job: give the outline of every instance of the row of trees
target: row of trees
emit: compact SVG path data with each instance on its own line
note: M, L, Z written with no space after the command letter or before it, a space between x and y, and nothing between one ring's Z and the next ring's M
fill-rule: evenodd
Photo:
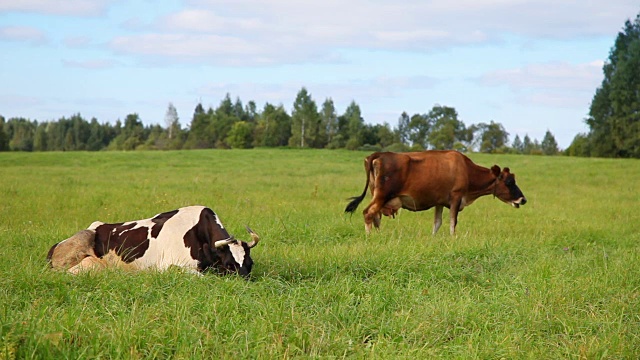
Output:
M541 143L526 136L521 140L517 134L512 144L508 144L509 134L500 123L492 122L475 124L467 126L459 119L456 110L451 107L436 105L427 113L410 116L405 112L400 115L397 126L392 128L388 123L374 125L365 123L359 105L352 101L342 114L337 113L332 99L327 98L319 108L306 89L302 88L298 93L290 115L282 105L277 106L267 103L260 112L252 100L245 106L239 98L233 101L228 93L216 109L206 109L200 104L196 105L191 122L187 128L181 126L176 108L170 103L167 109L164 124L145 126L137 114L128 114L122 123L119 119L115 124L100 123L94 118L88 121L79 114L49 122L40 122L19 118L5 119L0 116L0 150L29 151L117 150L227 148L280 147L379 150L384 149L398 151L430 149L454 149L462 151L499 152L554 155L559 151L554 136L548 131Z
M579 134L575 137L567 151L570 155L604 157L625 157L640 158L640 13L634 21L627 20L622 31L618 35L607 60L603 67L604 78L601 85L596 91L591 103L588 116L586 122L590 129L588 134Z

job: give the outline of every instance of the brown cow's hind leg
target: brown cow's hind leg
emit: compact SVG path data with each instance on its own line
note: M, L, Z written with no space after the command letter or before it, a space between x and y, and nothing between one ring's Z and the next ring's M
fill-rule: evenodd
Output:
M442 219L443 209L444 207L440 205L435 206L434 221L434 225L432 234L435 235L441 226L442 224Z
M381 219L381 212L380 214L381 206L376 202L372 202L363 212L365 224L365 230L367 235L371 232L372 224L378 230L380 225Z
M457 223L457 218L461 203L461 197L456 197L452 199L450 207L450 233L451 235L455 235L455 230Z

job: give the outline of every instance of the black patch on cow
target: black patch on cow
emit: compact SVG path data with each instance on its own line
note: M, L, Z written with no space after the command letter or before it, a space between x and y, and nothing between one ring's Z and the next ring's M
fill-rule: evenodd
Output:
M520 189L519 188L516 184L515 177L513 174L508 174L504 181L505 184L509 190L511 196L513 200L519 199L520 198L524 196Z
M119 257L124 261L129 263L142 256L149 249L148 230L147 226L134 229L138 222L132 222L125 225L122 223L100 225L96 229L95 245L94 250L98 257L102 257L111 250L114 250Z
M151 230L151 237L156 238L157 238L164 225L164 223L178 213L178 210L174 210L172 211L171 211L159 214L155 217L150 220L154 223L154 224Z
M203 271L212 268L220 269L224 267L225 261L220 255L231 255L229 248L226 246L218 250L214 246L215 241L226 239L230 237L227 231L217 223L217 216L210 208L204 208L200 214L198 223L184 234L184 245L189 248L191 257L198 262L197 267L199 271Z

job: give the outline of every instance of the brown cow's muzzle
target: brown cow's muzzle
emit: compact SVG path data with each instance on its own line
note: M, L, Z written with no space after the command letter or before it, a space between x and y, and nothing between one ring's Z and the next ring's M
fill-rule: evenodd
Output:
M518 208L521 206L519 205L525 205L527 201L525 197L523 196L516 200L511 203L513 207Z

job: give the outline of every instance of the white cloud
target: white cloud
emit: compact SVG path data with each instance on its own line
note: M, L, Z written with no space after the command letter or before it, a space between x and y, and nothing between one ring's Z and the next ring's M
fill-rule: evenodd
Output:
M288 28L305 28L307 32L319 27L356 29L351 34L361 34L378 31L388 31L409 32L418 30L470 33L474 32L505 31L522 35L542 35L560 38L584 35L609 35L612 28L617 30L625 19L637 14L637 0L616 0L608 1L605 8L600 0L569 1L565 0L443 0L422 1L402 0L391 2L373 2L365 0L342 1L338 0L327 0L320 2L311 2L292 0L272 0L267 2L255 0L192 0L186 2L196 8L217 11L223 16L228 16L256 18L272 25L281 25Z
M35 45L40 45L45 43L48 41L46 36L44 32L38 29L32 27L22 26L10 26L6 27L0 27L0 39L12 41L18 41L31 43Z
M25 108L38 107L42 105L43 101L37 97L20 95L16 94L0 94L0 103L6 104L10 104L14 107L21 107ZM0 113L0 116L4 116L8 118L15 116L17 117L24 116L23 114L16 114ZM4 109L5 112L8 109Z
M518 101L519 103L537 106L538 105L547 107L562 108L575 108L588 109L590 104L591 99L587 93L586 97L576 93L557 91L550 91L548 92L538 92L521 96Z
M248 31L263 30L265 26L259 19L249 18L240 18L225 16L221 16L212 11L191 9L187 9L167 16L158 20L159 27L165 27L169 30L180 31L187 31L208 33L209 32L234 33Z
M92 16L99 15L105 12L107 8L114 0L18 0L0 0L0 13L5 12L30 12L57 15L86 16Z
M524 67L495 71L484 75L477 81L483 86L507 86L511 91L511 101L520 106L529 108L534 107L543 107L573 109L582 109L586 112L589 107L595 89L600 86L603 77L602 72L603 61L595 61L590 63L580 64L571 64L564 62L560 62L537 64L531 64Z
M82 68L87 69L95 70L100 69L105 69L114 67L117 63L115 61L106 59L96 59L92 60L86 60L82 61L76 60L63 60L63 64L68 67Z
M112 48L123 54L161 56L210 64L243 65L335 61L342 49L397 51L430 51L450 47L498 42L506 36L537 37L564 39L591 36L614 36L626 18L633 15L637 9L636 0L617 0L608 2L605 12L600 0L585 0L580 2L551 0L478 0L451 1L447 0L421 1L372 2L364 0L349 1L329 0L314 2L287 0L273 0L266 2L254 0L192 0L186 2L189 7L160 17L142 33L120 36L111 42Z
M587 64L571 64L564 62L559 62L539 64L531 64L524 67L518 68L495 71L484 75L479 79L481 84L491 86L507 86L513 90L517 91L527 89L556 89L576 91L592 91L597 88L602 80L602 61L595 61Z
M242 38L213 34L198 34L192 35L175 33L173 34L148 34L116 37L109 44L112 49L121 53L135 53L140 55L165 56L189 61L195 59L209 59L222 64L242 63L242 57L251 58L253 63L257 59L263 58L268 62L271 52L259 45L253 44ZM227 59L231 56L233 61Z
M88 37L84 36L76 36L72 37L68 37L64 39L64 41L65 45L71 48L83 48L89 45L91 41L92 40Z

